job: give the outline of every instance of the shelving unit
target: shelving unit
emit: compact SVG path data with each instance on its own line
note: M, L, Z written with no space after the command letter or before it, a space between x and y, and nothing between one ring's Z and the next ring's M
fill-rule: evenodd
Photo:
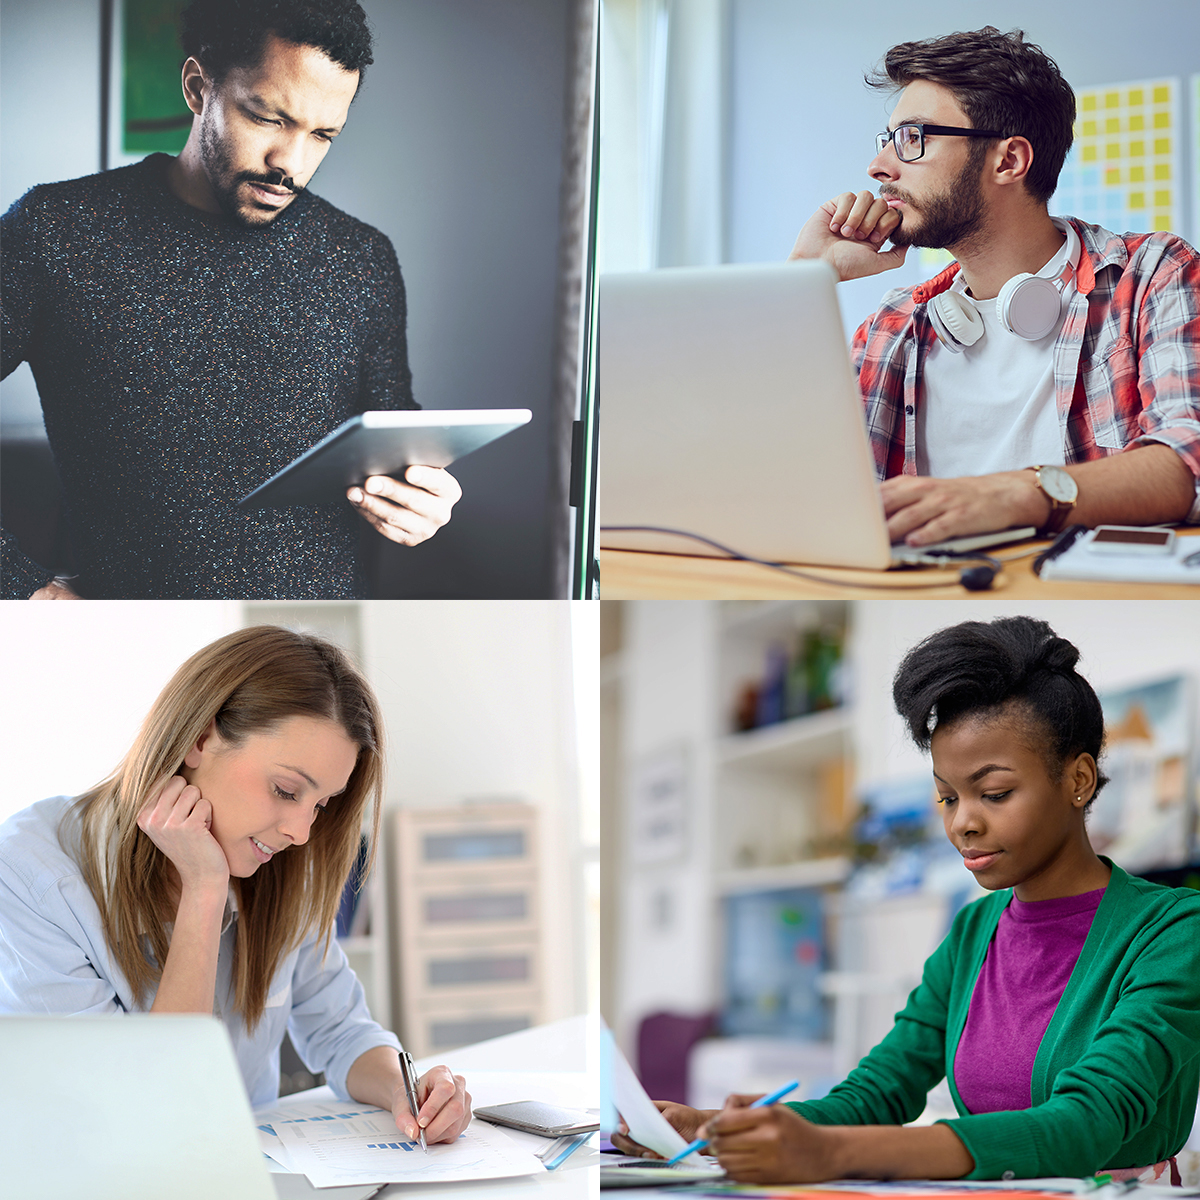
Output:
M613 886L604 893L618 939L611 943L604 1005L622 1046L633 1055L640 1020L657 1011L695 1015L722 1008L728 983L723 946L730 901L756 893L802 888L837 889L848 876L850 865L843 847L831 834L851 785L855 716L843 688L839 705L739 733L738 700L747 684L761 680L768 650L774 643L793 648L807 630L847 626L849 606L842 602L719 603L627 602L610 636L602 674L612 790L606 793L605 847ZM646 856L635 832L647 822L647 771L672 753L684 764L670 779L679 801L678 833L659 856ZM792 688L792 709L799 708L799 689Z
M717 761L726 765L740 762L753 763L761 768L786 771L809 768L818 763L843 752L845 736L850 726L849 711L843 706L776 724L726 736L718 742Z
M481 803L450 807L399 810L393 817L396 875L393 893L398 903L398 995L404 1044L418 1057L532 1027L544 1020L545 988L542 963L538 858L538 810L529 804Z
M852 713L844 704L744 732L724 732L714 747L715 826L713 871L720 892L748 890L769 879L765 886L810 886L841 882L849 866L828 847L841 813L850 779L846 764L851 756ZM845 630L847 615L845 603L770 603L725 605L717 626L717 729L732 730L739 693L748 682L760 679L771 646L790 648L808 631L826 625Z
M720 897L746 892L793 888L837 886L844 882L850 873L851 860L843 855L766 867L724 871L714 875L715 890Z

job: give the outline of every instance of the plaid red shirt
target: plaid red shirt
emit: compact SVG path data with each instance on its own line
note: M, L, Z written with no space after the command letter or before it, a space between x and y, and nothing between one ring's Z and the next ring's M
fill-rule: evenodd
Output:
M1168 233L1118 235L1071 218L1083 244L1070 306L1054 350L1055 391L1066 462L1070 464L1101 458L1138 445L1159 442L1173 447L1197 479L1197 497L1187 521L1200 524L1200 255L1184 241ZM916 288L896 288L884 296L879 309L855 332L852 350L866 412L868 435L879 479L916 472L916 411L920 402L922 362L937 338L926 313L926 302L951 285L958 263Z

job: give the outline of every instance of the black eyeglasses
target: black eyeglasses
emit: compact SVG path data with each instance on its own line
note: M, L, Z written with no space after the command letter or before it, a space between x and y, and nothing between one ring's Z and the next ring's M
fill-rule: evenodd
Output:
M876 135L877 153L883 153L889 143L893 144L899 161L908 162L920 159L925 152L925 134L996 138L1005 136L996 131L918 123L901 124L894 130L886 130Z

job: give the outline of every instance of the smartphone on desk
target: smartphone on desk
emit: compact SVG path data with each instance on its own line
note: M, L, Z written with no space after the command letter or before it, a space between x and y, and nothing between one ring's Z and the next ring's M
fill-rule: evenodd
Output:
M1108 525L1101 525L1096 528L1092 537L1085 544L1088 551L1095 554L1142 555L1171 555L1174 548L1175 532L1171 529Z
M557 1137L577 1133L591 1132L599 1129L599 1119L583 1111L565 1109L538 1102L514 1102L505 1104L474 1109L474 1115L492 1123L547 1137Z

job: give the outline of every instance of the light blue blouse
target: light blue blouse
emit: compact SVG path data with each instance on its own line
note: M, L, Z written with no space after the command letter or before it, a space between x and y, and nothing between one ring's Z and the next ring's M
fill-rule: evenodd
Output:
M36 803L0 825L0 1014L89 1014L145 1011L153 1001L152 993L139 1005L105 942L99 911L75 860L59 842L59 824L66 818L64 842L73 847L77 821L70 809L72 798L59 797ZM312 935L284 959L270 986L264 1015L252 1034L234 1009L231 976L237 915L231 891L221 934L214 1012L226 1025L252 1106L268 1104L278 1098L279 1050L286 1029L309 1070L322 1072L339 1097L346 1100L345 1076L357 1056L380 1044L399 1049L399 1041L370 1018L363 989L336 940L331 939L327 956L320 936Z

